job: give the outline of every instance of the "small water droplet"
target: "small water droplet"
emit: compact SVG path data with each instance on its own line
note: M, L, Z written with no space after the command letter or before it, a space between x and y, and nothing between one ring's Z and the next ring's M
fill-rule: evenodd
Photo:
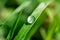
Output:
M31 24L32 23L35 21L35 17L34 16L30 16L27 18L27 22Z

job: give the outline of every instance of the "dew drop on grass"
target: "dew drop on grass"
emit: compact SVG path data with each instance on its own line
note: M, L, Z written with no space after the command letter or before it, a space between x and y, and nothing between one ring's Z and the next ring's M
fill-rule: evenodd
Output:
M30 16L27 18L27 22L31 24L35 21L35 17L34 16Z

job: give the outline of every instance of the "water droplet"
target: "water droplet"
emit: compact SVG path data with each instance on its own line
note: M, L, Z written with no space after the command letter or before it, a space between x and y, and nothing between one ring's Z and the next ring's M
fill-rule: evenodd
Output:
M27 22L31 24L32 23L35 21L35 17L34 16L30 16L27 18Z

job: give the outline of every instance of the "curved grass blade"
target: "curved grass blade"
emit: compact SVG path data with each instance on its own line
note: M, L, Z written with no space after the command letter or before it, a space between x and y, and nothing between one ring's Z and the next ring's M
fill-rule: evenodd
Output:
M30 1L29 1L22 3L11 15L5 20L4 24L11 18L15 15L17 14L26 7L30 4Z
M37 33L37 31L42 24L43 24L47 17L47 16L46 12L43 12L36 21L30 30L25 37L25 40L30 40L32 36L33 36L36 31Z
M32 24L28 25L24 24L18 34L14 39L15 40L24 40L26 35L27 35L27 34L31 29L32 27L39 17L40 15L41 17L41 15L44 10L52 1L51 0L47 2L43 2L40 4L39 5L33 12L30 16L34 16L35 18L35 20Z
M22 22L22 20L23 22L25 21L27 15L28 16L29 14L31 14L32 11L35 9L35 7L38 5L37 1L35 1L29 5L28 7L25 8L25 9L23 9L23 14L19 15L20 17L18 19L14 28L13 27L11 31L14 31L10 33L13 33L14 35L13 35L14 37L13 38L15 37L15 36L18 32L23 24ZM34 5L32 6L32 5ZM27 11L29 11L27 12ZM26 15L26 14L28 14ZM35 3L36 2L36 3ZM27 10L26 9L27 9ZM25 13L24 13L25 12ZM24 21L23 20L24 20Z
M26 2L21 5L19 5L21 6L17 8L13 13L5 22L6 23L9 19L11 17L19 13L20 12L26 7L30 4L30 1L28 1ZM13 26L10 31L8 35L6 40L11 40L13 35L15 31L16 26ZM19 16L17 21L17 23L19 19ZM20 16L22 14L18 15Z
M35 0L36 1L31 1L31 4L22 10L22 15L21 13L20 18L17 19L19 19L15 26L16 26L15 33L14 31L13 40L15 36L16 36L20 29L23 25L25 22L27 25L26 19L27 21L27 17L32 13L30 12L34 12L33 11L39 3Z

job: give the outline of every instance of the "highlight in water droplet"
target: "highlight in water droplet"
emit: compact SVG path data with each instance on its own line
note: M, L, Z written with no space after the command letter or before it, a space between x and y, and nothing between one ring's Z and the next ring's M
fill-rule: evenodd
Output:
M30 16L27 18L27 22L31 24L32 23L35 21L35 17L34 16Z

